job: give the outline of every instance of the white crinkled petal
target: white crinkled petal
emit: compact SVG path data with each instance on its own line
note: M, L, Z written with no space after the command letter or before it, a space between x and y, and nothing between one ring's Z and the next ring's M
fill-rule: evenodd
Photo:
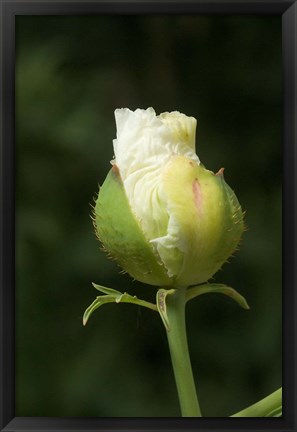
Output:
M172 134L176 136L176 140L182 142L186 142L193 152L195 152L195 140L196 126L197 122L195 118L189 117L184 114L175 111L170 113L168 112L163 113L159 116L163 123L167 125L167 127L171 129Z
M169 217L169 220L166 235L151 240L151 242L155 248L162 261L167 269L168 274L169 278L178 274L182 265L183 257L182 253L184 248L181 243L180 236L180 227L178 222L172 213Z
M116 110L115 114L117 130L117 138L113 141L115 158L114 162L119 168L120 172L131 208L138 220L147 239L153 244L156 251L167 268L169 276L174 276L170 269L177 266L173 262L182 249L181 240L178 234L178 223L170 212L165 194L163 190L162 175L164 168L174 155L182 155L199 163L199 160L195 152L195 141L196 119L184 115L178 112L164 113L157 117L152 107L145 110L138 109L134 112L126 108Z

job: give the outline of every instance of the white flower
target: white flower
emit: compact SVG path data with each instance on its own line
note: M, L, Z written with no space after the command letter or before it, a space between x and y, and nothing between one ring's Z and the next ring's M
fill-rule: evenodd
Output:
M216 272L236 248L243 228L241 209L234 194L224 181L222 171L216 175L204 168L195 152L196 119L177 112L164 113L157 116L152 107L145 110L138 109L134 112L126 108L115 110L117 137L113 142L115 158L112 162L114 168L100 190L95 211L96 225L98 236L106 248L134 278L156 285L188 286L206 281ZM127 211L133 220L122 226L121 231L114 225L123 217L127 222ZM154 264L144 263L141 249L145 248L151 256L148 260L155 260ZM135 239L128 230L127 225L134 223ZM135 246L139 236L144 237L140 247ZM129 243L131 247L133 264L129 263ZM124 251L124 255L120 252L119 243ZM126 199L127 210L123 208ZM156 267L160 274L156 275ZM109 200L107 194L104 189L108 190Z

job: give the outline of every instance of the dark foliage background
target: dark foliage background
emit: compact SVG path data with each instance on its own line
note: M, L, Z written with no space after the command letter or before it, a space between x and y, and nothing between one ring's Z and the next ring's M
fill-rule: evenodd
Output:
M223 296L210 295L198 298L188 305L187 317L190 351L202 409L205 416L228 416L272 392L281 385L281 135L281 21L279 17L235 16L150 16L36 17L20 16L16 18L16 133L17 139L16 256L17 340L16 407L18 416L179 416L179 408L165 333L160 318L151 311L131 305L106 305L96 312L86 327L82 327L82 314L98 293L91 286L91 281L154 300L155 289L132 281L128 275L120 275L118 267L101 252L94 235L90 215L94 195L108 172L113 154L112 140L115 136L114 109L118 107L141 108L154 107L157 112L177 110L198 118L197 153L207 168L215 171L224 166L226 180L235 191L246 213L247 226L240 252L215 277L215 281L229 284L245 295L251 307L248 313Z

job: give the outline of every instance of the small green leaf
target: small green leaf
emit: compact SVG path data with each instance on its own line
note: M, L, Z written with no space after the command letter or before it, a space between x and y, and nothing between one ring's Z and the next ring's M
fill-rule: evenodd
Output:
M102 305L108 303L114 302L115 300L114 296L106 295L104 296L98 296L92 303L85 311L83 317L83 325L85 326L89 318L94 311Z
M166 298L168 294L173 294L175 290L173 289L168 290L166 289L159 289L156 296L157 309L158 309L160 315L164 325L167 331L169 331L169 322L167 314Z
M199 285L188 289L186 295L186 300L188 301L200 295L207 293L220 293L225 295L231 298L239 304L243 308L247 310L250 308L244 297L240 294L234 289L223 284L202 284L204 285Z
M108 303L129 303L136 304L140 306L146 307L155 311L157 311L157 307L155 304L139 299L135 296L132 296L125 292L123 294L119 291L109 288L94 284L92 285L98 290L105 293L107 295L98 296L93 302L86 310L83 316L83 325L87 325L86 324L90 317L93 312L102 305Z
M123 294L119 291L115 290L111 288L106 287L92 283L93 287L99 291L105 293L103 294L114 295L120 295Z
M130 303L135 304L146 307L155 311L157 311L157 308L155 304L140 299L136 296L132 296L125 292L124 293L120 293L120 295L116 297L115 298L115 302L118 303Z

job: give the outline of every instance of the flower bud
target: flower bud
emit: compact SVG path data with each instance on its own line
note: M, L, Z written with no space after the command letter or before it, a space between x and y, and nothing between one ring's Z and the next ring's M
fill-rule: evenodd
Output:
M157 117L152 107L145 110L138 109L133 112L128 109L119 109L115 111L118 138L113 141L115 156L111 169L99 192L95 207L94 219L97 236L106 250L119 264L127 272L135 279L152 285L177 287L197 284L208 281L232 254L239 243L243 230L243 214L235 194L225 182L222 169L216 174L206 169L200 162L195 150L196 120L178 112L164 113Z

